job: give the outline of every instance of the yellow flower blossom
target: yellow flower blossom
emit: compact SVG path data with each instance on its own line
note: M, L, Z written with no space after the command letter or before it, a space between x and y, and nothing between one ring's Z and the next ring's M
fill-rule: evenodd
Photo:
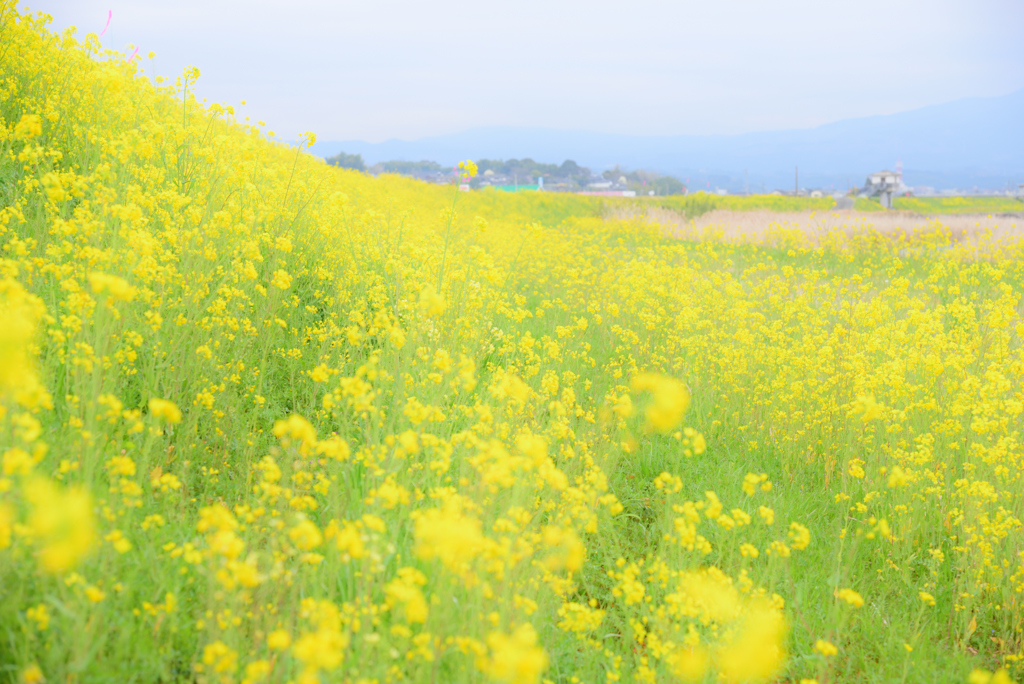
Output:
M877 419L883 414L884 407L876 401L874 396L870 394L862 394L857 397L851 412L855 415L859 415L864 424Z
M428 286L421 291L419 298L419 306L421 311L429 316L435 317L440 315L446 310L446 303L443 297L432 288Z
M237 652L229 647L222 641L218 640L206 645L203 650L202 660L202 664L211 671L218 674L233 672L237 669L237 662L238 656Z
M810 531L804 526L798 523L794 522L790 524L790 546L795 549L800 550L806 549L810 543L811 539Z
M688 390L679 380L651 373L643 373L636 376L632 379L631 387L634 392L649 391L652 395L652 400L645 410L646 424L649 429L663 433L670 432L678 425L689 406L690 398Z
M887 483L887 487L891 489L899 487L903 487L908 485L910 481L908 475L898 465L891 470Z
M43 570L52 573L64 573L77 565L93 546L96 536L92 500L88 493L80 488L63 488L45 479L36 478L25 484L25 495L32 508L27 522L37 545L39 563Z
M864 462L862 459L854 458L849 461L848 472L851 476L862 480L865 476L865 472L863 468Z
M981 669L976 669L972 670L967 679L968 684L1014 684L1014 680L1009 676L1009 672L1004 668L992 672Z
M306 551L312 550L322 543L323 537L320 531L314 523L307 519L303 518L294 526L288 532L289 537L296 546L300 549Z
M777 675L784 668L787 658L785 643L789 629L781 612L765 602L756 602L749 606L737 632L717 648L716 658L720 675L726 682L735 683L759 680L767 680Z
M291 644L291 638L288 632L284 630L279 629L271 632L267 638L267 644L270 649L277 651L286 650Z
M820 639L818 639L815 644L814 648L817 652L826 657L836 655L838 652L838 648L828 641Z
M858 592L848 588L844 588L836 591L835 596L839 599L847 603L855 608L861 608L864 604L864 600Z
M180 423L182 416L180 409L173 403L163 399L155 398L151 398L148 403L148 407L151 415L155 417L160 418L172 424Z
M472 178L476 176L478 171L478 165L471 160L466 160L458 163L458 168L463 172L463 176L467 178Z
M17 124L15 125L12 137L16 140L25 141L29 140L42 134L42 120L40 116L36 114L23 114Z
M26 609L26 617L35 624L36 628L40 631L44 631L48 628L51 617L47 605L42 603Z
M0 502L0 550L8 548L11 544L14 520L14 516L12 508L9 504Z
M537 645L537 635L531 624L525 623L514 629L511 634L495 632L487 636L488 655L478 660L478 667L494 680L511 684L535 684L548 665L548 658L543 648Z
M388 608L393 609L397 606L402 606L404 617L409 623L424 623L429 615L429 607L420 588L427 583L426 577L419 571L409 567L399 568L397 577L384 586Z
M416 556L427 561L436 557L451 571L460 574L464 573L468 565L484 547L484 542L479 521L450 505L442 509L431 509L424 512L415 519Z
M23 405L33 406L37 403L48 403L49 399L39 382L35 370L35 360L30 345L34 340L37 327L45 312L42 301L25 290L21 285L11 278L0 278L0 317L5 323L0 328L0 399L10 395ZM32 397L40 397L35 402Z
M108 293L111 298L115 300L129 302L135 297L136 289L123 279L117 276L99 272L91 272L88 277L93 293Z
M38 664L33 663L23 668L20 674L20 681L24 684L41 684L47 680Z
M272 285L281 290L286 290L290 288L292 283L292 277L288 272L282 269L279 269L274 272L271 282Z

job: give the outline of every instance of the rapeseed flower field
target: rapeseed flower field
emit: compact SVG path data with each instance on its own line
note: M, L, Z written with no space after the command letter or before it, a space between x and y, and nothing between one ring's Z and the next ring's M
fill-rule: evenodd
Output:
M1022 457L1024 244L1017 240L954 242L940 223L915 234L884 235L865 228L813 236L781 227L756 242L674 236L654 224L602 218L600 199L568 196L476 193L335 169L240 118L230 106L195 101L196 68L169 82L141 77L143 61L101 50L96 35L53 34L45 17L0 4L0 682L376 683L393 682L1009 682L1021 672L1024 582Z

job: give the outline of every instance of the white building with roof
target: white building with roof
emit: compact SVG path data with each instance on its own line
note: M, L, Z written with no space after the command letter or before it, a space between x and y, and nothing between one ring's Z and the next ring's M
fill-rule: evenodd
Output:
M861 197L877 198L885 209L892 209L892 197L911 191L903 182L902 171L902 163L897 161L896 171L885 170L871 174L867 177L864 186L858 194Z

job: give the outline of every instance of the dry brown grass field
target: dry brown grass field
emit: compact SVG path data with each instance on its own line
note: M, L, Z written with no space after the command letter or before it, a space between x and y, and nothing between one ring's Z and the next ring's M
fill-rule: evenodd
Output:
M811 239L837 229L849 234L872 230L887 235L902 233L911 234L938 224L948 228L953 242L973 240L989 235L994 238L1024 235L1024 215L948 215L936 217L923 216L912 212L861 212L854 210L845 210L821 212L796 212L715 210L688 221L683 214L662 207L650 206L625 208L611 212L611 217L618 219L637 218L664 226L674 234L683 237L699 237L711 232L719 234L728 239L757 242L768 233L782 230L801 230Z

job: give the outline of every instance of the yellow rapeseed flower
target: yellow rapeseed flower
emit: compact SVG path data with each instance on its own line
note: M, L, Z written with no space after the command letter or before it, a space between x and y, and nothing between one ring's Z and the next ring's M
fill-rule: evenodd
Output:
M37 554L41 568L49 573L63 573L76 566L91 549L95 541L95 522L91 498L85 490L79 487L63 488L43 478L35 478L26 483L24 491L30 506L28 526L37 545Z
M315 428L304 418L297 414L292 414L289 418L275 422L272 433L281 440L283 445L288 446L292 441L299 442L300 451L305 454L317 447L318 442Z
M646 427L651 430L663 433L668 433L678 425L689 406L690 398L689 393L684 384L677 379L651 373L642 373L635 376L630 384L633 392L648 391L652 394L652 400L645 409Z
M782 612L764 601L757 601L747 606L737 631L716 648L716 660L721 678L729 684L737 684L741 682L770 680L784 668L787 658L785 645L788 632L788 627Z
M38 664L32 663L23 669L20 674L20 681L24 684L41 684L46 681L41 669Z
M488 655L478 661L478 667L494 680L511 684L536 684L548 664L548 658L543 648L537 645L537 635L532 625L526 622L515 629L512 633L494 632L487 637Z
M790 525L790 546L795 549L800 550L806 549L811 540L811 535L809 530L804 526L793 521Z
M332 670L336 668L342 663L344 656L344 650L348 642L347 637L338 630L329 628L321 628L316 631L304 634L293 644L292 651L294 655L304 666L307 672L314 672L320 670Z
M864 604L864 600L858 592L848 588L844 588L836 591L835 596L839 599L847 603L855 608L861 608Z
M289 530L288 535L294 544L300 549L304 551L309 551L320 545L323 541L323 537L320 531L314 523L306 518L301 518L298 523Z
M17 282L10 278L1 278L0 283L0 320L4 321L0 328L0 399L10 396L23 405L34 407L37 403L47 404L49 400L35 373L35 360L30 345L35 338L37 325L45 314L45 308L41 300L28 292Z
M93 293L108 293L111 298L115 300L128 302L134 298L136 291L128 282L118 276L108 274L100 272L91 272L88 277Z
M203 650L202 663L211 671L218 674L225 673L233 673L237 668L238 653L233 649L226 645L223 641L217 640L205 646Z
M397 606L401 606L406 621L410 623L425 623L429 613L428 605L421 589L427 582L426 577L419 571L410 567L404 567L399 569L397 577L388 583L384 589L388 608L393 610Z
M6 549L11 545L14 520L14 513L12 507L8 504L4 502L0 502L0 550Z
M974 669L969 675L967 679L968 684L1014 684L1014 680L1010 676L1008 671L1003 668L993 672L981 669Z
M172 402L167 400L156 398L151 398L148 403L148 407L151 415L164 420L172 424L180 423L182 416L180 409Z
M670 655L667 659L673 674L684 682L699 682L704 681L711 664L710 655L705 647L699 644L694 646L679 649Z
M837 647L830 642L822 639L818 639L815 644L814 649L823 656L832 656L838 653Z
M894 466L891 471L887 483L887 487L891 489L894 488L903 487L908 485L910 481L908 476L902 468L898 466Z
M279 269L274 272L271 282L272 285L281 290L286 290L291 286L292 278L288 272L282 269Z
M421 290L419 297L419 302L420 310L427 315L433 317L439 316L445 311L446 305L445 299L431 287L428 286Z
M418 557L424 560L438 558L450 570L458 574L465 573L468 565L484 547L484 541L479 520L463 513L454 506L450 505L440 509L430 509L415 517L414 530L416 541L415 552Z
M40 116L36 114L24 114L15 126L12 137L16 140L22 141L26 141L42 134L42 120Z
M860 416L862 422L866 423L878 419L883 414L884 406L878 403L873 395L869 394L863 394L857 396L856 400L853 404L852 413Z
M476 163L471 160L466 160L458 163L458 167L462 172L464 178L469 179L475 177L478 171L478 167Z
M286 650L291 644L291 637L287 631L280 629L278 629L271 632L267 637L267 645L270 649L278 651Z
M50 615L49 610L46 604L41 603L26 610L26 616L29 621L33 622L39 631L44 631L48 628L50 620Z

